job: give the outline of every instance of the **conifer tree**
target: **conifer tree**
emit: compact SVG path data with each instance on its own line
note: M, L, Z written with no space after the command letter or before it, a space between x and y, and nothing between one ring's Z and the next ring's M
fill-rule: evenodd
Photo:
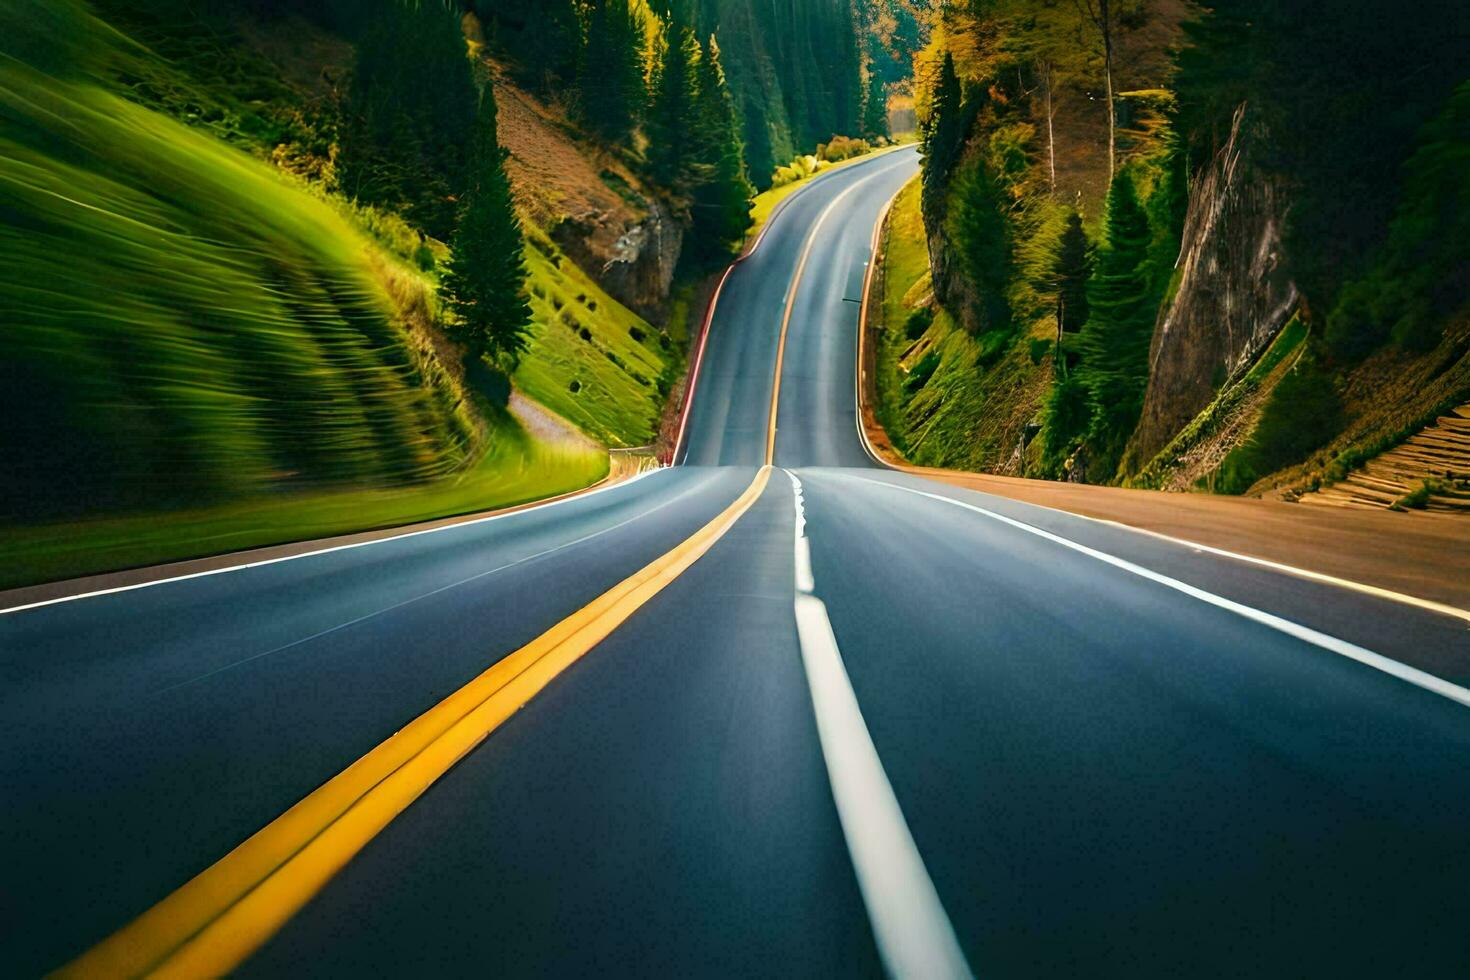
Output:
M475 0L473 7L480 16L489 19L498 45L513 61L519 78L541 93L556 91L558 83L572 83L576 78L582 41L582 27L577 0Z
M949 222L959 261L969 281L978 293L978 328L980 332L1008 329L1011 324L1011 312L1008 295L1012 268L1008 223L1003 212L1003 193L985 160L975 155L957 172L950 204Z
M1090 309L1087 298L1087 286L1092 270L1092 260L1089 244L1080 215L1075 209L1069 213L1060 241L1055 268L1057 291L1057 310L1056 315L1059 333L1072 333L1080 331L1089 318Z
M1139 201L1131 172L1126 168L1119 171L1109 187L1103 245L1087 292L1091 315L1078 338L1081 357L1079 376L1088 389L1094 412L1089 434L1094 473L1109 479L1116 470L1125 443L1140 414L1148 372L1148 356L1156 310L1150 279L1151 230L1146 212Z
M411 218L436 237L448 237L454 225L454 200L464 180L464 152L475 119L476 91L457 8L445 0L424 0L420 3L385 0L358 40L341 157L341 186L347 194L377 205L406 208Z
M625 142L630 139L645 99L643 71L643 35L640 23L628 0L591 0L588 10L586 43L583 49L578 84L582 114L588 126L611 142Z
M559 82L571 82L575 77L582 41L580 20L574 0L540 0L536 16L529 21L522 39L525 58L533 73L532 81L543 92L553 91Z
M963 97L952 54L946 51L941 66L940 76L934 92L930 116L924 131L923 152L923 189L927 212L934 203L942 200L943 192L951 168L965 140L965 127Z
M679 193L688 192L693 182L692 167L694 160L690 150L690 136L696 126L695 71L699 48L692 31L679 17L667 23L646 126L650 143L648 153L651 173L655 180Z
M696 71L695 128L690 135L696 160L692 211L696 240L706 253L722 256L729 253L749 225L749 212L753 189L746 174L737 118L721 64L719 47L712 35L701 47Z
M462 201L452 257L445 283L452 307L459 319L452 333L472 357L489 356L511 366L527 344L530 309L524 290L526 271L523 252L524 243L504 165L505 152L498 143L497 108L492 85L487 81L482 91L470 150L469 180Z
M863 136L868 139L886 138L890 135L888 124L886 87L882 76L875 70L870 72L867 85L863 113Z

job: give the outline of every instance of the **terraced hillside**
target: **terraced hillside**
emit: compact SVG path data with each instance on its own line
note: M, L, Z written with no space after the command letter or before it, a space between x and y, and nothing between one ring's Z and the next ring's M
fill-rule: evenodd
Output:
M1470 515L1470 403L1456 408L1400 445L1377 456L1339 482L1302 496L1299 502L1311 505L1378 509L1389 507L1400 509L1410 508Z

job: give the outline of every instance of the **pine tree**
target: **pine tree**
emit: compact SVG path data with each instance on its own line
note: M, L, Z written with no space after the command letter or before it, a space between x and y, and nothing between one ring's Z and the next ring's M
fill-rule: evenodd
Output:
M868 139L888 138L889 132L887 110L887 92L883 77L876 71L870 71L864 104L863 119L863 136Z
M497 108L492 86L488 81L482 90L470 152L470 177L463 200L445 287L459 322L451 332L473 358L488 355L510 366L527 345L530 310L524 289L526 274L521 227L515 213L510 184L504 166L505 151L498 145Z
M580 65L578 84L582 114L587 125L610 142L626 142L630 140L645 98L643 72L643 33L636 14L627 0L591 0L587 22L587 36Z
M689 140L696 123L695 92L695 69L699 48L691 29L681 19L673 19L667 25L646 126L650 143L648 153L651 173L655 180L678 193L686 193L693 184L692 163Z
M1094 413L1088 436L1095 474L1109 479L1116 470L1125 443L1140 414L1148 372L1148 354L1155 319L1156 299L1151 288L1150 261L1151 230L1129 169L1120 170L1109 187L1103 246L1087 293L1091 314L1078 339L1081 356L1079 376L1089 391Z
M1011 324L1011 311L1008 297L1012 267L1008 224L1003 209L1003 194L984 159L976 155L956 175L950 203L949 220L950 233L957 248L957 256L968 281L975 287L979 303L976 311L979 332L1008 329Z
M695 239L706 254L722 257L729 254L749 226L749 211L753 190L746 174L737 118L720 61L720 50L712 35L701 48L696 73L695 127L690 135L696 160L696 181L692 203Z
M962 92L952 55L947 50L942 61L940 76L933 97L930 115L924 133L923 148L923 195L926 203L925 212L931 212L933 204L941 200L949 173L962 147L966 135Z
M435 237L447 237L455 224L454 200L465 178L464 151L475 121L476 89L456 6L443 0L409 4L402 0L385 0L358 41L341 158L341 186L347 194L377 205L406 208L411 218Z
M1057 287L1057 321L1059 334L1079 332L1089 318L1090 309L1087 298L1087 285L1092 269L1092 258L1089 244L1080 215L1075 209L1069 213L1060 241L1055 269L1055 279Z

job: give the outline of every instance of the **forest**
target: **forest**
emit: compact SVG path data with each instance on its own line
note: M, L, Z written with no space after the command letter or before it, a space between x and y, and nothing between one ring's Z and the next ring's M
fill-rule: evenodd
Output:
M915 326L888 325L886 423L915 461L1057 479L1238 493L1277 490L1292 499L1332 482L1470 398L1466 305L1470 298L1470 166L1470 60L1462 5L1435 1L1406 12L1379 0L1348 4L1260 0L970 0L937 6L914 67L925 154L920 208L932 280L909 293Z

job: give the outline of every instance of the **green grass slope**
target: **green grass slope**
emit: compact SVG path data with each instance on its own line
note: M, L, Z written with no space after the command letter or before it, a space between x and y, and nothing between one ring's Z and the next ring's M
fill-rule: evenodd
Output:
M1004 333L970 334L944 309L932 303L927 245L920 209L920 183L916 177L898 195L890 212L880 261L881 303L876 349L877 416L896 448L917 465L1020 474L1028 460L1015 456L1027 424L1032 422L1051 375L1050 341L1055 321L1038 320L1020 338Z
M5 585L495 506L587 485L606 472L606 458L587 445L541 446L504 411L475 402L436 351L431 280L382 249L353 216L354 210L213 137L118 95L111 85L113 60L148 56L77 4L0 0L0 384L0 446L8 473L0 485Z
M531 343L513 378L519 388L609 447L644 446L654 441L660 413L679 360L657 329L605 293L586 272L564 256L546 237L533 229L527 250L533 320Z

